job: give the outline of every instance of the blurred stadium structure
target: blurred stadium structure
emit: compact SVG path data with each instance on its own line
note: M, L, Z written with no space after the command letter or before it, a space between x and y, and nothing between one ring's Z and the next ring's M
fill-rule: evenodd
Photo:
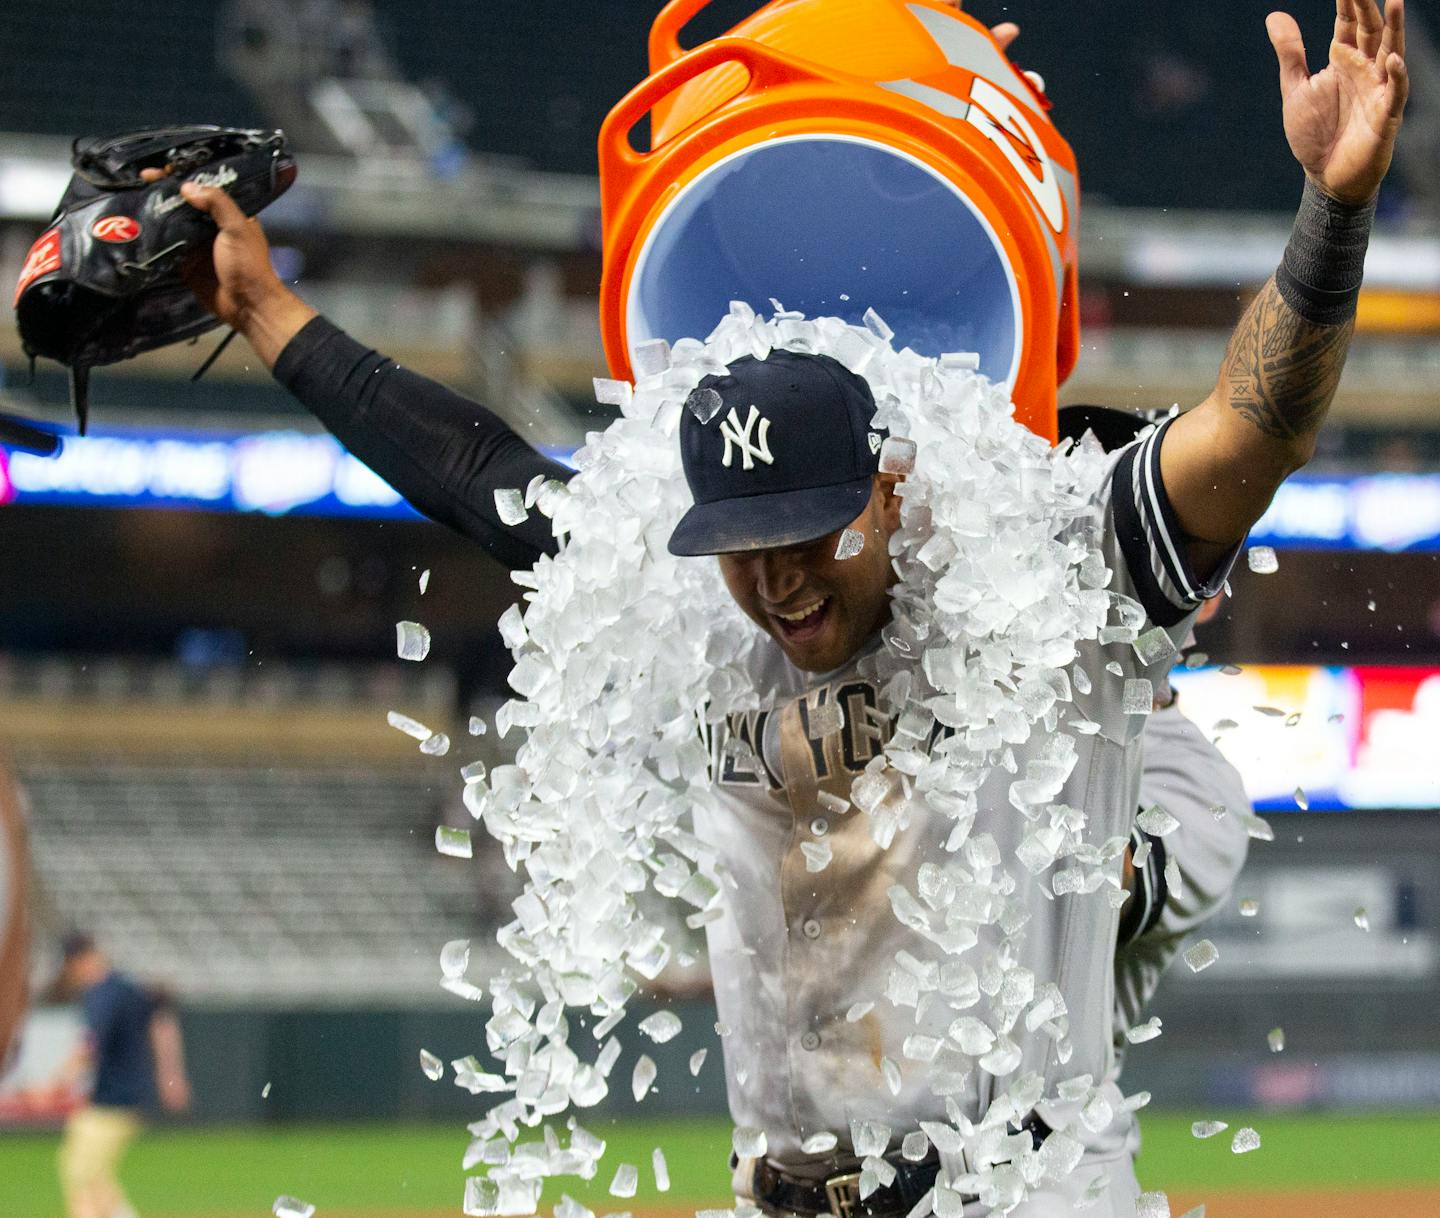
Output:
M95 434L50 465L0 453L0 549L7 556L0 612L0 740L30 798L38 984L62 928L88 925L124 967L166 982L183 996L200 1116L259 1117L259 1083L283 1069L309 1081L268 1116L458 1112L465 1097L409 1079L418 1045L479 1052L482 1021L438 987L441 943L470 937L482 978L486 944L506 914L508 871L479 841L474 864L434 856L434 826L460 817L458 764L505 759L507 742L468 736L465 724L503 699L506 658L493 625L516 591L484 554L417 517L339 452L236 343L198 387L187 380L208 349L174 348L96 375ZM600 268L592 140L606 108L644 73L643 45L656 0L568 8L445 0L9 1L0 11L0 46L25 49L25 70L0 74L0 279L11 283L68 178L68 138L172 120L283 124L298 144L302 179L265 219L286 277L332 318L402 362L481 398L536 444L563 454L610 416L590 399L590 377L604 373L595 310ZM1200 979L1176 973L1159 1005L1168 1034L1129 1069L1166 1100L1378 1108L1440 1105L1440 1037L1427 1013L1440 1001L1440 773L1434 761L1440 652L1440 54L1412 12L1413 112L1383 204L1351 363L1311 478L1272 515L1265 540L1284 549L1276 576L1236 575L1234 604L1200 641L1215 664L1292 666L1253 674L1239 710L1271 697L1321 723L1318 707L1345 698L1346 730L1252 760L1249 778L1273 791L1332 789L1347 813L1283 811L1240 886L1262 915L1217 926L1223 962ZM1086 13L1037 5L1022 12L1018 59L1043 71L1087 185L1082 241L1085 353L1061 400L1155 408L1204 395L1239 306L1276 265L1300 181L1279 134L1264 5L1238 0L1219 22L1210 9L1169 1ZM52 367L27 380L7 304L0 306L0 409L65 420L65 382ZM424 757L384 720L393 708L451 736L449 756ZM1391 771L1382 745L1432 740L1406 781L1365 785L1347 773ZM437 641L422 667L394 661L393 623L421 619ZM752 6L725 1L695 25L707 37ZM1308 29L1331 19L1330 0L1292 5ZM340 1081L357 1051L385 1077ZM1272 1057L1264 1033L1282 1020L1293 1052ZM703 1042L696 1030L668 1046L677 1063ZM693 1104L721 1105L713 1078Z

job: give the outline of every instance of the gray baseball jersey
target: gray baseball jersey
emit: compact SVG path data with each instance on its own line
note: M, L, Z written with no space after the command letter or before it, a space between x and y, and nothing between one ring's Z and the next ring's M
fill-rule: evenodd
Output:
M948 1071L960 1109L977 1120L1014 1076L995 1077L944 1037L959 1012L985 1019L991 1008L987 979L951 965L937 992L932 979L949 957L896 919L886 893L896 882L912 886L922 863L945 868L958 861L943 848L952 822L918 818L900 830L887 850L874 844L864 814L830 812L821 794L847 799L854 778L880 749L888 729L865 713L879 703L862 654L837 672L816 676L793 669L774 645L767 645L753 675L769 709L734 715L714 733L717 808L697 816L697 827L739 885L721 917L707 928L733 1120L766 1131L771 1159L795 1173L823 1173L825 1161L801 1151L807 1137L829 1131L847 1148L851 1120L883 1121L899 1136L923 1120L946 1120L945 1105L930 1083ZM1058 1081L1087 1073L1099 1081L1113 1076L1114 957L1117 914L1100 893L1051 897L1043 876L1009 865L1018 886L1013 900L1030 914L1022 937L1005 941L998 925L981 926L977 960L1006 943L1013 964L1031 970L1037 986L1053 980L1068 1007L1073 1056L1061 1064L1054 1039L1019 1022L1010 1032L1019 1055L1018 1072L1037 1071L1051 1094ZM1178 645L1199 605L1224 583L1228 562L1205 583L1189 571L1159 473L1161 428L1117 455L1095 505L1114 591L1134 597ZM1148 716L1123 713L1120 689L1127 678L1163 679L1164 667L1145 668L1130 645L1082 645L1077 665L1092 681L1066 713L1099 724L1098 734L1075 736L1077 763L1055 802L1085 810L1089 843L1130 835L1139 798L1140 733ZM992 840L1000 860L1011 860L1028 824L1007 802L1010 774L1001 772L983 788L972 838ZM843 708L844 726L827 734L811 731L812 715L824 704ZM832 859L822 870L809 871L803 844L829 843ZM1043 732L1015 750L1019 771L1045 751ZM928 994L903 974L932 978ZM984 865L985 842L966 865ZM1040 1108L1053 1125L1071 1118Z
M1159 839L1149 839L1149 857L1135 871L1134 910L1127 909L1130 937L1118 945L1115 961L1114 1056L1110 1079L1118 1082L1128 1045L1125 1032L1139 1023L1165 972L1190 934L1211 917L1228 897L1247 857L1249 835L1235 814L1252 810L1238 772L1181 709L1178 701L1152 714L1144 732L1140 807L1161 806L1179 821L1179 828ZM1096 1147L1139 1150L1139 1124L1126 1116L1109 1128Z

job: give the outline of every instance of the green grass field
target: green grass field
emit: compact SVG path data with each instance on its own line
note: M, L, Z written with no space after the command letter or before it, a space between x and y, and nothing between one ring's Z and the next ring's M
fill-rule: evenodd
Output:
M467 1137L462 1127L404 1125L152 1131L134 1148L123 1171L127 1189L142 1218L232 1218L267 1215L277 1194L291 1194L318 1205L317 1218L459 1214L463 1179L459 1164ZM1147 1115L1140 1173L1144 1186L1189 1195L1371 1190L1386 1187L1440 1187L1440 1114L1396 1117L1302 1117L1209 1113L1199 1114L1254 1126L1263 1137L1262 1149L1242 1157L1231 1154L1228 1134L1201 1143L1190 1137L1191 1114ZM676 1121L587 1125L610 1143L596 1182L569 1181L564 1189L599 1212L662 1207L686 1209L726 1202L729 1125L719 1121ZM0 1218L61 1218L54 1173L55 1135L0 1135ZM639 1165L642 1187L633 1202L609 1198L604 1190L620 1161ZM664 1147L673 1184L668 1195L655 1192L649 1164L655 1145ZM558 1188L546 1192L542 1210L559 1197Z

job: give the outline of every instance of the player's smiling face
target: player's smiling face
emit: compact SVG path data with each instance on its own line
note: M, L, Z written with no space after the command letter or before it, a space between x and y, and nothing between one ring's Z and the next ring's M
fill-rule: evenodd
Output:
M857 556L840 561L835 558L840 532L801 545L718 556L720 567L730 593L742 610L775 640L795 666L809 672L828 672L848 662L887 620L890 612L888 589L893 580L887 542L900 525L900 499L894 492L894 478L877 477L871 499L862 513L849 527L863 533L866 544Z

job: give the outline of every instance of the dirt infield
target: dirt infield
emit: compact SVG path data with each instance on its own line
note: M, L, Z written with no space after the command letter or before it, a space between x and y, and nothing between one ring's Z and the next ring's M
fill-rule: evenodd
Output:
M1181 1193L1170 1194L1170 1213L1177 1218L1203 1202L1206 1218L1380 1218L1436 1218L1440 1213L1440 1188L1405 1189L1229 1192L1204 1195ZM450 1209L327 1214L325 1218L455 1218L458 1211ZM694 1208L646 1206L629 1211L633 1218L694 1218Z
M1326 1190L1304 1191L1272 1191L1248 1193L1219 1193L1208 1196L1177 1194L1171 1196L1171 1215L1184 1215L1194 1206L1204 1203L1206 1218L1362 1218L1433 1218L1440 1213L1440 1188L1410 1188L1349 1191Z

